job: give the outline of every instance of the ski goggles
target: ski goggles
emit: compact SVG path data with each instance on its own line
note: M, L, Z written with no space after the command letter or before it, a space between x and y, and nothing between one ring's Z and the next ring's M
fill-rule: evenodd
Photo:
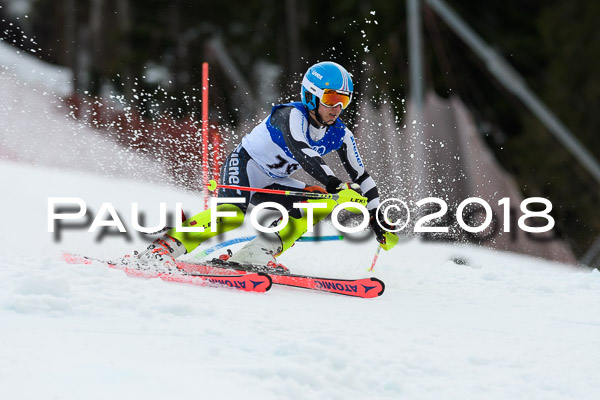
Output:
M352 93L347 91L340 91L333 89L320 89L315 85L305 76L302 83L304 88L305 88L314 95L318 97L323 105L327 107L334 107L340 104L343 110L350 104L352 97Z
M343 110L350 104L351 100L351 94L348 92L343 92L331 89L325 89L320 97L320 100L323 105L327 107L334 107L340 104Z

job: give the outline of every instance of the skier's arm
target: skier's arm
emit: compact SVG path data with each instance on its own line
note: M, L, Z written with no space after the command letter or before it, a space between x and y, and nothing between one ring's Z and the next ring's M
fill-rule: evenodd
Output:
M359 184L364 195L368 201L367 206L370 216L370 225L374 232L377 240L385 250L389 250L395 246L398 242L398 237L393 233L389 233L396 228L386 222L381 210L378 208L380 203L378 190L374 180L365 169L357 149L355 140L351 132L346 128L346 134L342 145L338 153L346 170L350 176L353 182Z
M368 200L367 209L370 210L375 209L379 204L379 193L375 182L368 172L367 172L361 159L352 133L346 127L346 133L342 145L338 151L337 151L343 165L353 182L359 184L363 194Z
M275 111L271 117L271 124L283 133L283 136L288 148L298 163L306 172L325 186L334 179L338 181L330 167L326 164L322 157L314 150L310 146L306 141L303 133L306 131L308 122L300 112L291 107L285 107Z

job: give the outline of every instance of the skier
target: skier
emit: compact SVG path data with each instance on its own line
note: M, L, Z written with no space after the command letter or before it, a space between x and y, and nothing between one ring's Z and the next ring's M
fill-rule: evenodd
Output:
M234 185L287 190L343 194L347 197L361 198L360 193L366 197L366 205L370 215L370 225L382 247L387 250L397 244L397 237L384 229L379 223L390 229L381 216L378 222L375 214L380 201L376 183L366 170L358 152L353 134L339 118L352 100L353 84L350 74L341 66L333 62L320 62L310 67L304 76L301 86L301 102L274 105L269 116L248 133L228 157L221 170L220 183L224 185ZM138 263L161 266L171 269L176 267L176 258L195 249L202 242L221 233L237 228L241 225L249 205L269 201L281 204L289 211L289 223L278 232L259 235L234 254L228 261L238 263L282 268L276 261L276 257L293 245L308 229L307 210L291 207L294 202L325 203L324 208L313 209L313 224L317 223L331 213L334 207L339 203L331 199L310 199L219 188L218 197L243 197L243 203L222 204L217 207L217 211L229 211L236 217L218 218L216 233L210 228L211 210L207 210L185 221L182 227L205 227L204 232L176 232L174 228L155 241L143 252L136 255ZM345 182L336 176L322 158L326 153L336 150L352 182ZM325 187L311 186L290 177L300 167Z

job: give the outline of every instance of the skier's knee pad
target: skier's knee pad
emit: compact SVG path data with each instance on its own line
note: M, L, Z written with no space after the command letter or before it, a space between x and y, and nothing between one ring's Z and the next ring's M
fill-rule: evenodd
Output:
M220 213L227 213L225 216L217 215L216 220L216 226L212 226L212 217L213 209L206 210L188 219L182 223L182 228L203 229L203 232L177 232L177 228L173 228L167 232L168 235L181 241L185 247L188 253L195 249L197 246L206 240L225 232L235 229L242 225L245 214L243 209L234 204L221 204L216 207L216 211Z

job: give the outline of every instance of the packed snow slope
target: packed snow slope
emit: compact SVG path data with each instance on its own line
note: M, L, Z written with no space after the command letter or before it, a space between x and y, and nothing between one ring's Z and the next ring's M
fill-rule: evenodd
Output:
M389 252L383 252L373 274L387 283L384 295L375 299L359 299L277 286L265 294L132 278L102 265L68 265L60 259L61 249L110 258L144 247L146 243L133 231L128 242L124 236L89 234L86 227L61 231L60 239L48 232L48 197L78 197L85 201L93 218L103 203L111 202L127 227L131 228L131 202L138 202L147 215L147 225L157 224L158 202L166 202L170 211L179 200L189 214L200 211L203 201L191 194L132 181L37 167L0 159L0 185L3 189L0 283L0 399L146 399L361 399L593 399L600 393L600 385L595 372L600 366L600 273L474 247L406 242ZM295 272L341 277L365 277L377 244L370 238L324 243L299 243L280 259ZM251 228L243 227L225 238L251 234ZM457 257L467 262L462 266L450 260ZM330 233L334 228L327 224L320 233Z

